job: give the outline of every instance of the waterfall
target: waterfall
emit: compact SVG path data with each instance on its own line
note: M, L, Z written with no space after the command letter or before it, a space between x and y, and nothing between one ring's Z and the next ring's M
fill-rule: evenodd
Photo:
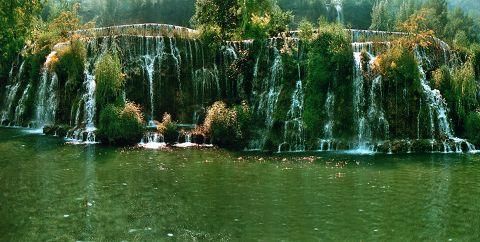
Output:
M426 74L423 68L423 60L427 58L427 57L421 54L417 49L415 52L416 57L419 62L418 68L420 75L420 81L422 88L423 93L425 94L425 98L428 105L429 113L431 117L433 116L433 112L435 112L440 135L449 138L453 138L453 133L451 127L450 122L447 115L448 111L446 102L445 100L437 89L433 89L429 86ZM431 127L434 128L434 123L433 118L430 117L431 123ZM432 132L432 138L434 135Z
M343 23L343 11L342 4L341 0L335 0L331 2L333 3L331 4L335 4L334 5L336 12L337 15L336 20L338 23Z
M6 96L3 105L3 109L1 113L1 120L0 124L4 124L4 122L9 121L11 125L12 121L10 116L12 109L13 105L18 93L21 82L22 74L23 76L24 66L25 62L22 62L20 66L18 74L15 77L13 74L13 65L9 73L9 79L8 79L10 83L6 88Z
M166 143L164 141L164 137L160 134L156 132L147 132L144 136L139 144L139 146L147 149L157 149L166 147Z
M251 140L248 146L248 149L257 150L262 150L268 137L268 135L273 125L275 111L281 88L280 82L283 77L283 66L282 57L277 46L277 39L273 37L268 44L268 48L273 52L273 61L269 68L269 76L264 80L258 80L258 59L256 64L254 76L254 82L260 81L260 90L255 90L258 100L254 107L255 113L258 117L262 117L264 126L259 132L258 137Z
M280 92L280 88L278 84L283 76L283 67L282 58L280 52L277 48L276 43L276 39L273 43L274 59L272 67L271 65L270 76L268 82L264 83L264 90L268 90L268 92L264 93L261 97L260 105L259 110L263 111L266 115L265 122L270 129L273 124L273 115L276 109L276 106Z
M225 46L223 48L223 54L224 70L227 71L230 67L230 66L234 61L238 59L238 57L237 52L234 46L234 43L230 42L227 42ZM226 72L224 76L225 95L233 97L235 94L233 86L234 86L233 83L230 83L230 79Z
M325 124L323 128L323 132L324 134L323 139L320 139L319 144L319 150L324 151L332 151L333 147L333 136L334 116L335 94L329 89L327 93L327 97L325 103L325 111L327 118Z
M199 69L194 71L193 76L194 93L195 99L202 107L208 101L213 98L219 98L221 95L220 83L219 76L219 72L216 65L214 65L213 70L203 67Z
M177 74L177 79L179 87L179 88L180 93L182 89L181 80L181 71L180 67L181 63L181 56L178 48L176 45L176 41L172 40L174 39L170 37L169 39L170 49L170 54L174 60Z
M366 45L359 48L354 48L354 96L353 100L357 137L355 148L356 151L364 153L374 152L378 141L389 140L389 124L384 112L382 102L383 98L382 93L382 76L377 76L370 82L366 81L364 77L362 58L362 51L365 50L365 46L369 46L371 45L367 42ZM364 52L364 54L368 55L369 60L367 64L367 71L370 71L372 66L376 60L376 56L374 56L368 52Z
M53 50L42 67L38 80L22 80L27 65L22 64L11 69L9 79L3 95L0 116L2 124L23 125L35 120L37 126L58 125L65 130L64 124L75 125L67 135L82 143L95 141L96 110L94 64L103 53L112 50L116 51L122 63L122 70L127 77L126 86L122 91L124 100L128 99L141 104L147 121L151 127L160 112L168 111L181 123L189 122L193 117L193 123L199 124L204 116L206 107L216 100L225 100L230 104L246 100L251 106L254 123L247 149L290 151L303 151L307 145L303 114L306 82L299 75L306 62L303 58L298 41L295 37L281 37L271 38L264 42L242 41L225 41L220 49L204 52L205 44L195 39L178 37L175 33L190 35L188 30L147 24L94 29L77 33L87 36L87 58L82 82L77 93L67 89L68 80L57 80L66 76L52 72L49 64L57 53ZM323 151L330 151L348 147L361 152L386 151L389 145L395 151L419 151L417 144L430 148L427 141L431 140L432 151L459 152L476 149L469 142L456 138L449 117L447 104L438 90L431 88L427 78L429 69L433 69L444 62L454 65L462 59L451 60L458 57L443 41L433 38L437 53L417 49L415 56L421 63L418 67L421 79L418 92L405 83L397 83L399 90L383 77L377 75L373 67L376 56L389 48L391 41L407 34L396 32L353 30L346 30L351 32L354 63L353 71L353 87L334 79L328 89L322 85L321 104L318 111L323 116L318 126L318 138L308 145ZM352 109L353 131L340 129L339 120L351 114L338 114ZM161 146L163 142L161 135L151 132L144 137L142 144ZM332 14L336 9L338 22L342 22L342 1L334 0L329 5ZM404 120L393 120L394 111L404 110L408 118ZM397 102L392 102L386 93L398 95L398 110L391 111L386 108L396 108ZM399 134L409 124L412 132ZM159 103L160 99L174 102L170 107L168 103ZM189 134L184 134L187 144L191 143ZM292 52L299 55L290 59ZM175 97L164 97L164 92ZM351 99L349 108L345 102ZM293 43L298 45L289 49ZM296 68L299 76L295 78ZM136 82L143 77L143 82ZM402 137L408 134L413 137ZM33 102L35 106L28 106Z
M95 92L96 88L95 75L89 72L89 68L86 68L85 73L85 80L84 84L87 91L84 95L85 117L85 125L87 134L87 138L86 143L95 143L95 132L96 128L94 123L96 110L96 105Z
M369 107L368 112L368 117L370 121L375 124L370 127L375 128L370 131L372 134L375 129L378 133L377 136L385 140L389 140L389 124L385 116L381 100L382 100L383 96L377 94L381 94L382 88L382 76L377 76L372 82L369 95L370 99Z
M52 125L54 124L57 105L56 93L58 84L58 78L55 72L50 73L46 65L42 70L40 85L38 90L36 104L36 115L35 122L37 127L43 127L46 125ZM47 64L49 58L47 58Z
M13 104L13 100L14 100L17 94L18 89L20 85L20 82L17 82L17 83L7 86L7 89L6 94L7 92L6 100L4 105L4 109L2 111L2 124L9 119L10 112Z
M29 83L26 88L25 88L21 98L20 99L17 106L15 110L15 115L14 120L15 124L20 125L22 125L23 121L23 116L27 107L27 101L29 97L31 87L31 83Z
M68 141L73 144L93 144L97 143L95 133L97 129L95 125L96 105L96 83L93 66L95 65L95 58L92 57L86 60L84 66L84 77L83 86L85 91L82 95L79 101L75 116L75 125L74 129L68 132L65 138ZM83 120L81 114L83 109Z
M151 37L146 37L146 53L142 56L144 67L143 67L146 71L149 84L150 106L150 115L149 126L155 126L154 121L153 123L154 117L155 104L154 99L154 89L153 85L154 71L156 61L158 61L160 67L159 70L161 70L161 66L163 58L164 50L165 45L163 37L154 37L154 43L150 43ZM169 44L172 44L171 40Z
M287 151L305 151L305 144L304 129L303 116L304 94L302 83L300 79L296 81L296 86L291 98L291 105L288 111L287 116L287 120L284 125L284 139L283 143L278 146L278 152Z
M420 51L418 46L415 50L415 56L418 62L418 68L420 75L420 81L426 104L428 108L430 123L430 128L432 143L432 152L433 150L433 145L435 138L435 118L437 122L438 132L439 139L442 139L443 149L444 153L456 152L459 153L463 152L462 148L462 144L465 144L468 152L475 152L475 146L467 141L466 140L455 137L452 130L448 116L448 111L446 100L442 96L439 90L430 88L423 66L424 61L430 62L428 58L423 51ZM434 113L436 116L434 119Z
M357 139L357 143L356 148L359 150L371 150L373 147L367 147L371 137L370 129L367 118L364 111L366 103L366 95L364 89L364 81L362 69L361 56L361 52L354 52L354 58L355 62L354 69L354 78L353 82L354 88L354 95L353 99L354 109L354 118L356 125Z

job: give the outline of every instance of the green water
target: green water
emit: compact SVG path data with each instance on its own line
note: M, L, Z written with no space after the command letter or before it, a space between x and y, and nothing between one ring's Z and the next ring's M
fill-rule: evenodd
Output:
M263 157L250 154L234 153L213 149L199 150L193 149L155 150L122 149L97 146L67 145L59 138L42 136L15 129L0 129L0 241L77 240L113 241L176 240L265 240L269 241L286 240L304 241L319 240L477 240L480 236L480 155L437 154L419 155L382 155L366 156L321 153L300 155Z

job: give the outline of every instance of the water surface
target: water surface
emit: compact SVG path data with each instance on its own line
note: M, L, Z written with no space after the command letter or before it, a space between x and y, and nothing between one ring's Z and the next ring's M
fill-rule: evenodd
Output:
M299 241L322 240L472 240L480 238L480 155L466 154L357 155L320 153L264 156L244 153L233 153L217 149L197 149L151 150L104 147L96 145L67 145L61 138L49 137L18 129L0 128L0 241L67 240L113 240L117 241L156 240L295 240Z

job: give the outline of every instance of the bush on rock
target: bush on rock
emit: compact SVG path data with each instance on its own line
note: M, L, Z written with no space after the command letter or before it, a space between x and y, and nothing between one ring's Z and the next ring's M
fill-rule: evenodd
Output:
M164 137L164 141L169 144L173 144L177 141L179 133L178 134L177 127L177 123L173 121L171 115L167 113L164 113L163 117L162 122L157 125L157 129Z
M245 101L241 105L230 108L222 101L217 101L208 109L204 124L203 125L203 131L207 136L211 137L212 143L228 148L243 148L245 145L248 137L249 125L251 118L250 111L248 106Z
M101 112L99 125L98 136L103 143L119 145L131 145L137 143L142 138L144 129L143 122L144 122L140 107L133 103L127 102L123 107L119 107L112 104L107 105Z

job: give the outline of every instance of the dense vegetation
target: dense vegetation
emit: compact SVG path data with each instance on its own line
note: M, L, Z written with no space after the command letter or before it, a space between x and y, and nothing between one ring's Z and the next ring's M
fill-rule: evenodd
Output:
M121 64L119 58L114 54L107 53L96 63L95 74L97 86L96 87L96 99L97 109L100 116L98 124L99 128L98 132L100 140L105 143L110 144L134 144L138 142L143 135L143 130L144 122L142 113L139 106L125 100L122 95L124 88L124 76L121 69Z
M349 107L348 103L352 103L351 96L339 95L342 93L351 93L352 80L351 73L343 70L351 70L353 67L353 61L351 57L352 52L348 35L342 30L342 26L338 25L325 25L325 23L320 23L320 27L315 35L307 40L309 45L308 68L308 75L306 87L306 94L304 118L309 136L310 142L315 142L315 137L323 137L323 130L317 128L322 127L328 114L318 115L318 110L325 106L326 95L329 91L338 93L337 107ZM350 117L346 116L339 118L340 121L337 126L339 136L347 136L352 133L352 122Z

